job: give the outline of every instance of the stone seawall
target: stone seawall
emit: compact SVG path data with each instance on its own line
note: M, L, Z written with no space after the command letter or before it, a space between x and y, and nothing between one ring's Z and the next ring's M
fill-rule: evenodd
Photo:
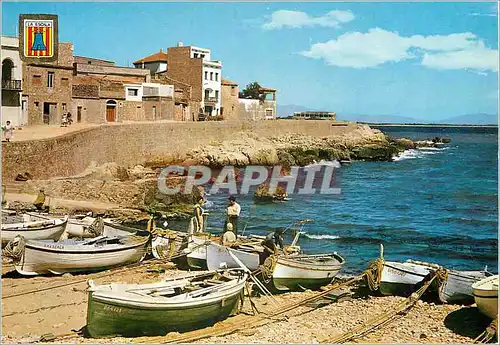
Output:
M165 122L139 123L104 125L75 132L53 138L6 143L2 143L2 176L4 181L10 182L20 173L29 172L34 179L47 179L61 176L70 176L80 173L93 162L100 164L114 162L122 166L131 166L150 162L165 163L182 161L191 150L222 141L232 139L236 132L248 132L261 137L279 136L293 133L318 137L354 134L358 131L358 126L354 124L342 125L328 121L275 120L248 124L221 122L170 123Z

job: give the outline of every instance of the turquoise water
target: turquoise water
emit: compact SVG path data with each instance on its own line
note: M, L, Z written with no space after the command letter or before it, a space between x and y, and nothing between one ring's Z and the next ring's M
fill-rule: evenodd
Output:
M301 237L299 244L305 252L313 253L336 251L346 259L344 273L358 273L368 266L368 262L379 256L379 244L384 244L385 258L389 260L405 260L409 258L431 262L459 269L482 269L487 264L490 271L497 272L498 250L498 192L497 129L460 128L432 129L409 127L394 127L382 130L390 136L423 139L438 136L451 138L452 142L439 149L408 150L394 162L355 162L335 170L338 183L342 191L340 195L291 195L291 200L285 203L255 204L250 195L237 197L242 209L239 229L246 227L245 233L265 234L277 227L285 227L293 221L308 218L314 219L304 229L307 233ZM208 222L211 232L219 232L223 224L227 194L208 196L210 216ZM285 241L291 241L292 235L290 231L285 237Z

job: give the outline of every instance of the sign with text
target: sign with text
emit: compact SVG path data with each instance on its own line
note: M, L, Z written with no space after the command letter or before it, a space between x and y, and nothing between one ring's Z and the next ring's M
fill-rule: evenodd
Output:
M29 63L44 62L52 62L57 61L58 53L58 15L42 14L21 14L19 17L19 23L20 43L19 47L20 51L20 56L22 60Z

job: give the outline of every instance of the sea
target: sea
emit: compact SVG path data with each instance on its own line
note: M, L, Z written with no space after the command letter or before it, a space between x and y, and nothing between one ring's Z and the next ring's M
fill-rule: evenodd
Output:
M452 139L450 143L437 148L423 148L405 151L394 158L394 162L356 162L341 165L336 162L320 162L335 167L334 172L341 194L291 194L288 201L263 204L254 202L253 195L236 195L237 201L241 206L239 233L265 235L277 228L287 228L295 221L311 219L300 228L305 233L300 236L298 243L305 253L321 253L336 252L346 259L343 274L356 274L366 269L370 262L380 256L382 243L384 259L392 261L420 260L462 270L478 270L486 268L493 273L498 271L498 127L439 127L371 126L381 130L389 136L417 140L431 139L435 137ZM207 196L208 226L209 231L216 234L222 233L228 194L222 192ZM295 227L285 232L285 243L292 241ZM171 228L185 229L186 224L174 222Z

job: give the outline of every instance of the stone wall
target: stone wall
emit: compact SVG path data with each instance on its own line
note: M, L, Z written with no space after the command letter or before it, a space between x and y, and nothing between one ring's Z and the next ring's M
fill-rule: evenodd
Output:
M235 132L247 131L259 136L265 137L295 133L316 136L334 135L358 131L356 125L340 126L328 121L272 120L246 124L223 122L194 122L172 123L161 122L143 123L130 123L118 125L104 125L75 132L59 137L41 140L2 143L2 173L5 182L10 182L20 173L28 172L36 179L45 179L60 176L70 176L81 172L94 161L98 164L113 162L123 166L152 163L163 164L182 161L189 151L212 142L232 139Z

